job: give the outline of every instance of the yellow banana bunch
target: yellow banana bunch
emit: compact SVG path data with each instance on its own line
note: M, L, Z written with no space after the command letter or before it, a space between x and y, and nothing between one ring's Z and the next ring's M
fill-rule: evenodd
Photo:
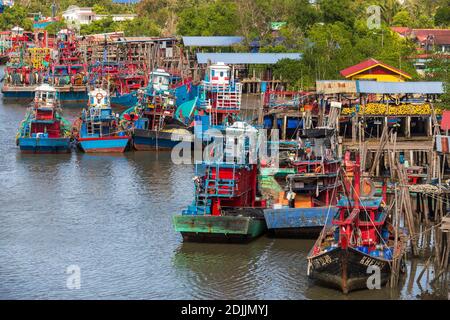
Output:
M359 110L359 114L370 115L384 115L388 116L391 115L395 116L402 115L430 115L432 111L431 105L426 103L419 105L411 104L389 105L377 103L369 103L364 106L360 106ZM342 115L350 115L356 112L356 107L349 108L343 108ZM441 114L443 111L439 108L435 108L436 113Z

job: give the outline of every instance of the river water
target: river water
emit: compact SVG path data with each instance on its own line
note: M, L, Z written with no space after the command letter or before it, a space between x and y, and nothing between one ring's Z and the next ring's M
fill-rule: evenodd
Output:
M15 144L15 134L28 106L16 103L3 103L0 99L0 299L396 299L447 298L447 291L437 295L427 281L430 275L426 272L419 287L415 280L425 264L421 261L408 261L408 273L400 288L356 292L346 296L337 291L320 287L309 281L306 275L306 256L314 242L307 240L283 240L264 237L246 245L183 244L181 236L174 231L171 219L192 201L194 166L172 164L169 152L130 152L123 155L88 155L74 152L66 155L22 155ZM71 121L80 113L82 106L64 108L64 115ZM79 289L73 287L68 270L80 271Z

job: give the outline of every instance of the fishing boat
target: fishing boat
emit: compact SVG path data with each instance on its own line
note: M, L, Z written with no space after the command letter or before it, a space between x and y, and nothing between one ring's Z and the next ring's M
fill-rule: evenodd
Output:
M50 49L42 47L47 41L47 36L45 32L41 33L37 32L33 33L25 32L20 28L17 27L13 29L10 39L11 46L8 52L9 61L5 71L4 84L1 91L4 99L21 99L32 100L35 95L35 91L44 81L45 76L48 74L48 67L50 59Z
M297 128L295 139L279 141L279 145L283 146L279 164L274 169L270 164L261 167L261 174L265 183L264 190L271 202L270 208L265 210L265 216L269 232L272 236L300 238L317 238L327 221L327 216L337 212L336 201L340 186L337 175L341 162L337 155L337 138L338 134L334 124L339 114L339 105L335 105L326 116L324 125L313 127L306 118L300 118L300 123L304 125L303 129Z
M350 188L345 188L345 195L341 197L337 205L338 209L337 213L330 217L331 226L325 226L320 236L308 256L308 276L327 286L336 288L346 294L353 290L368 289L368 281L370 276L374 274L369 267L379 269L380 285L384 285L388 282L394 264L404 266L402 260L405 249L405 237L401 229L396 231L393 227L382 197L368 197L360 196L360 170L359 155L357 155L353 171L354 176L353 183L348 183L348 177L343 177Z
M136 106L138 101L137 94L138 90L146 87L148 83L147 77L145 74L144 70L140 70L136 65L132 64L127 64L117 70L117 74L113 76L110 80L110 92L111 102L112 106L119 107L123 107L128 108Z
M64 29L58 32L56 40L56 58L52 61L50 68L48 81L55 86L60 94L62 102L84 102L88 99L87 92L87 68L83 61L79 43L77 36L72 30Z
M55 88L45 84L38 87L35 92L35 98L32 107L28 109L25 118L21 123L17 136L16 142L22 152L31 153L62 153L70 151L70 123L61 116L61 110L59 106L59 102L58 95Z
M184 241L191 242L232 242L243 243L248 242L263 234L267 230L263 212L265 201L258 197L258 164L250 162L250 147L244 136L251 134L257 134L257 130L245 123L238 122L225 130L226 137L223 146L223 150L212 148L213 159L206 159L196 164L196 175L194 179L195 187L195 199L191 205L179 215L174 217L175 230L181 233ZM236 144L236 139L243 143Z
M124 127L132 129L133 133L133 144L135 149L139 151L152 150L156 149L161 150L170 150L182 141L186 143L192 144L193 140L193 132L189 125L190 121L186 121L182 114L192 114L197 100L188 98L192 92L187 89L190 83L181 83L172 88L170 85L170 74L162 69L156 69L150 75L150 86L138 92L138 105L127 110L121 115L121 122ZM186 101L179 106L176 101Z
M274 202L272 208L265 210L265 217L269 231L273 236L307 238L317 238L325 224L327 215L336 212L336 197L339 186L337 182L337 173L341 163L332 150L332 138L335 134L335 130L323 128L304 130L293 158L285 168L280 168L284 175L275 170L276 180L280 185L284 185Z
M87 153L100 153L125 152L131 138L126 132L122 130L119 124L119 118L113 112L111 108L108 92L102 89L95 89L89 93L89 104L88 109L83 109L81 117L74 124L74 130L76 139L80 148Z

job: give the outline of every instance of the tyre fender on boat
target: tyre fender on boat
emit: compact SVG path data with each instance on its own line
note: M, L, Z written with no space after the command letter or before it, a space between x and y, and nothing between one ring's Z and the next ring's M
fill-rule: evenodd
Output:
M104 97L103 94L99 92L99 93L96 94L96 98L98 102L99 104L100 102Z

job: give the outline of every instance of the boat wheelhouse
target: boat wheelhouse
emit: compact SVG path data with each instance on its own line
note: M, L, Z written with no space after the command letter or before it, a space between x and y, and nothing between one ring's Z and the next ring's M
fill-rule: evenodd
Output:
M194 201L182 214L174 217L175 230L181 233L184 241L203 242L248 242L263 234L266 230L266 226L263 211L266 203L259 197L258 188L258 164L252 160L253 156L248 139L249 135L257 136L257 130L246 123L237 122L232 126L226 128L224 145L210 148L211 158L196 163L196 175L194 179L195 189ZM215 136L209 136L210 141L217 141Z
M70 151L70 124L61 115L61 111L59 105L58 94L55 88L45 84L36 88L33 106L27 112L25 118L20 125L17 137L17 142L22 152L35 153L58 153Z
M270 202L270 208L265 210L265 216L270 235L274 236L304 238L317 238L326 223L328 215L337 211L336 205L340 184L337 178L341 162L338 156L337 130L335 128L335 120L339 112L340 104L335 104L325 116L324 126L313 127L312 121L307 114L299 118L302 127L298 126L293 139L279 141L281 162L274 169L272 164L265 164L261 169L261 174L264 182L263 189Z
M89 104L88 109L83 109L81 118L75 122L74 127L79 146L84 152L91 153L101 153L124 152L129 144L131 137L119 126L119 117L114 114L111 108L108 92L102 89L95 89L89 93Z
M171 75L162 69L156 69L150 75L150 79L148 87L138 92L138 106L130 108L122 114L122 125L133 130L133 142L135 149L139 151L159 149L166 150L170 150L181 142L191 144L193 141L193 135L189 127L191 121L184 121L193 115L197 98L190 99L191 91L187 88L191 83L181 83L174 86L170 83ZM180 105L176 101L186 101Z
M223 63L219 62L208 67L206 72L205 79L201 83L199 90L199 97L197 106L199 117L196 118L196 122L202 121L202 128L207 128L219 125L231 124L236 121L241 109L242 91L242 85L233 78L231 74L231 68Z

